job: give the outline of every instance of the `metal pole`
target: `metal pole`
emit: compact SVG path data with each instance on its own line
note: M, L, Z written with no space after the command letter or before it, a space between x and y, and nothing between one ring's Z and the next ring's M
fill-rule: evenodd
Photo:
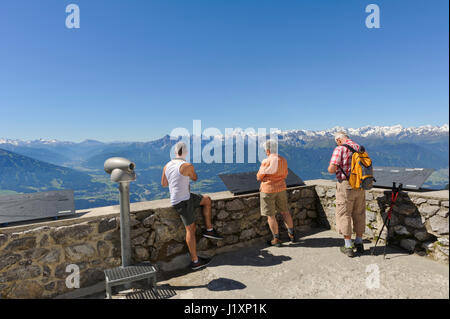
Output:
M372 247L372 251L371 255L373 255L377 246L377 244L379 240L380 239L385 226L388 220L389 215L387 214L386 218L385 219L382 227L380 231L374 247ZM388 233L385 240L385 246L387 243L387 239Z
M129 182L119 182L120 200L120 222L121 244L122 267L131 266L131 249L130 226L130 207L129 186Z
M386 226L387 231L386 240L385 238L384 254L384 259L386 259L386 248L388 244L389 232L389 228L391 219L389 219Z

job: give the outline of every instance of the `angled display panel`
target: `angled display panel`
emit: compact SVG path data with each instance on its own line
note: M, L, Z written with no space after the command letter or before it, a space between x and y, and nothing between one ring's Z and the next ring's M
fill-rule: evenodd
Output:
M74 195L73 190L66 190L62 191L54 191L34 193L13 195L4 195L0 196L0 225L15 222L21 222L47 218L50 218L75 214Z
M426 180L427 180L434 170L435 169L421 168L414 168L392 167L374 167L373 170L374 178L377 180L374 184L375 187L392 188L393 183L394 181L397 185L401 183L403 184L403 189L419 190Z
M238 173L230 174L219 174L219 176L229 191L236 195L248 193L252 193L259 192L260 183L256 179L256 170L251 172ZM296 175L292 170L288 169L288 175L286 181L287 187L300 186L305 185L301 178Z

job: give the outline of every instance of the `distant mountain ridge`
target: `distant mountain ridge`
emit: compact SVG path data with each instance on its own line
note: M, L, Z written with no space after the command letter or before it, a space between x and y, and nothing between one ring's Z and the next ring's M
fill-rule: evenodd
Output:
M336 127L329 129L320 131L300 130L296 130L286 131L287 133L298 132L302 132L308 135L312 134L313 135L330 136L336 132L342 130L347 131L351 135L355 136L368 137L380 137L395 136L399 138L409 137L414 135L421 136L421 135L436 136L444 135L449 133L449 124L445 124L441 126L424 125L426 126L403 128L403 125L385 126L366 126L359 128L354 128Z
M162 166L170 159L170 149L177 142L166 135L161 138L147 142L114 142L106 143L94 140L86 140L80 143L41 139L30 141L0 139L0 193L9 191L22 192L43 191L55 189L75 189L77 209L117 204L117 189L103 170L104 161L109 157L118 156L129 158L137 164L137 180L131 184L130 189L132 202L149 200L168 197L168 190L161 187L160 182ZM439 126L424 126L416 128L404 128L400 126L374 126L355 129L345 129L354 141L366 147L376 166L420 167L437 169L426 186L442 188L448 184L449 150L449 125ZM290 168L304 180L320 178L331 179L335 177L326 171L332 151L335 146L333 134L344 128L337 127L322 131L295 130L275 132L279 139L279 153L287 158ZM213 192L226 190L217 174L258 170L259 163L199 163L195 165L200 180L193 184L193 192ZM207 144L212 140L202 140L202 146ZM241 132L233 132L232 136L244 134ZM226 154L222 145L222 158ZM249 136L244 136L244 141L248 142ZM222 134L219 138L226 139Z
M424 125L424 126L404 128L401 124L390 126L366 126L359 128L334 127L329 129L316 131L300 129L295 130L275 131L279 136L288 139L295 137L302 140L311 140L315 138L332 137L334 133L343 130L347 132L350 136L356 136L366 138L395 138L399 140L405 139L424 138L431 138L448 137L449 133L449 124L444 124L440 126ZM57 145L85 145L96 146L108 144L146 143L148 142L136 142L132 141L126 142L103 142L91 139L88 139L81 142L61 141L54 139L45 139L27 140L0 138L0 145L28 146ZM157 139L149 142L157 141L161 139Z
M96 191L103 191L103 184L92 182L92 177L85 173L69 168L59 166L44 162L25 156L4 150L0 148L0 189L8 189L20 192L29 192L38 189L42 189L47 187L53 189L67 189L82 190L89 184L93 185Z

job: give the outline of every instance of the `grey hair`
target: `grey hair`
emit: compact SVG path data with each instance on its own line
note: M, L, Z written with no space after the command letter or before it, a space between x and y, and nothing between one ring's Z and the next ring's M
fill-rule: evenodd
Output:
M337 141L339 139L347 139L349 138L346 132L344 131L339 131L334 134L335 141Z
M179 155L180 149L182 154L181 157L183 154L187 154L187 147L185 143L180 141L181 142L176 143L176 144L174 148L176 156L181 156Z
M261 144L265 151L269 150L271 154L272 153L274 154L278 153L278 143L277 141L273 139L270 139Z

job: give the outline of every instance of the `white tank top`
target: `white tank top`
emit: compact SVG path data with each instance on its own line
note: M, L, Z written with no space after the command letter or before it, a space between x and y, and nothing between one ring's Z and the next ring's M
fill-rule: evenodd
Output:
M190 180L189 176L183 176L179 171L182 164L187 162L183 160L172 160L166 165L165 174L168 181L170 194L170 200L172 205L175 205L182 201L190 199L190 186L189 184Z

